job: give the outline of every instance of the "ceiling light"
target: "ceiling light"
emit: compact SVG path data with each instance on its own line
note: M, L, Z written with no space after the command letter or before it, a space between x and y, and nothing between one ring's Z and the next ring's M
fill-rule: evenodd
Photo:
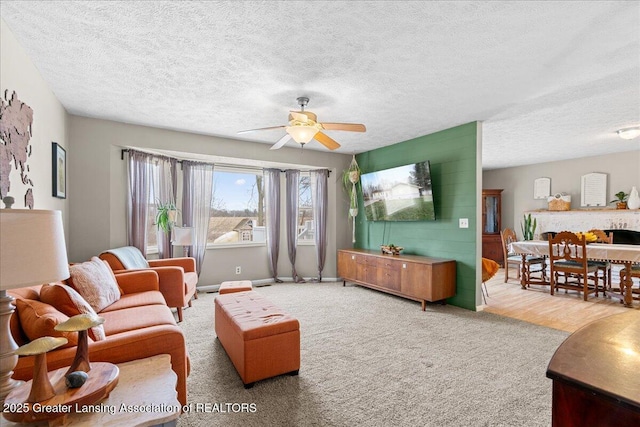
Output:
M633 139L639 136L640 136L640 127L636 126L618 130L617 133L622 139L629 140Z
M314 126L296 125L286 127L287 133L297 142L301 144L308 143L316 134L320 130Z

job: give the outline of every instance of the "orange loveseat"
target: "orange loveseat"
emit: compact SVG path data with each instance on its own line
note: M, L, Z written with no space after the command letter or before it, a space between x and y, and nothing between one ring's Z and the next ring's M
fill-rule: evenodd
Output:
M182 323L183 317L182 308L187 306L191 307L191 297L197 299L196 287L198 280L196 269L195 259L191 257L185 257L154 260L146 260L136 247L123 247L106 251L99 255L100 259L107 261L114 273L125 271L133 271L127 267L127 263L125 259L121 259L119 254L125 254L129 251L137 252L137 258L147 265L139 265L134 268L150 268L158 274L159 278L159 289L165 299L167 306L177 309L178 321Z
M89 361L112 363L116 364L163 354L170 354L173 371L177 374L176 388L179 400L184 406L187 402L187 388L186 381L190 368L185 339L181 328L177 325L173 314L159 291L158 276L153 270L145 270L116 274L117 283L121 291L120 299L97 313L106 320L103 325L106 339L98 341L89 340ZM11 317L11 333L18 345L22 345L30 341L20 320L20 307L37 305L41 308L44 304L40 301L40 291L43 285L7 291L16 299L27 300L15 303L18 307ZM47 353L48 371L71 365L76 352L76 346L66 346ZM34 356L19 357L13 378L20 380L30 380L33 374ZM33 303L29 300L36 300L40 303Z

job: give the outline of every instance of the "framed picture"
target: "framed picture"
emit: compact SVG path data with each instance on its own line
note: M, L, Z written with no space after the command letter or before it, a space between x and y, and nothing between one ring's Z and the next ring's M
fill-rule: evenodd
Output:
M65 199L66 197L66 150L56 142L52 142L52 193L53 197Z

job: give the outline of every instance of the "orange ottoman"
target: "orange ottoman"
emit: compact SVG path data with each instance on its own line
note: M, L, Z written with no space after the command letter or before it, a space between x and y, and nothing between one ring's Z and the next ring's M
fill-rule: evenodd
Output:
M252 387L256 381L284 374L297 375L300 367L300 337L298 320L281 310L255 291L248 291L218 295L215 300L215 332L220 342L234 365L246 388Z
M218 291L220 295L222 294L247 291L252 291L252 285L251 281L247 280L243 280L241 281L226 281L222 282L220 286Z

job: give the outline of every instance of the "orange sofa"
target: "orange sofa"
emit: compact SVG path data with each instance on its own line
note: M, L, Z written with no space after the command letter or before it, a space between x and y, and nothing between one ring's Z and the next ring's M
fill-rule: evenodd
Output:
M297 375L300 367L300 333L298 320L285 313L255 291L246 291L218 295L215 300L215 330L217 337L234 365L246 388L251 388L256 381L284 374Z
M98 313L105 321L103 326L106 339L98 341L89 340L89 361L120 363L162 354L170 354L172 367L177 376L176 388L179 400L184 406L187 402L187 387L186 382L190 367L184 334L176 322L173 314L159 291L158 274L151 270L116 273L117 283L121 290L121 298ZM40 292L42 285L7 291L16 299L28 300L17 303L18 307L11 317L11 333L18 345L30 342L20 321L20 307L37 305L29 300L36 300L39 307L45 305L40 300ZM47 353L48 370L53 370L71 365L76 352L76 346L66 346ZM30 380L33 374L34 356L19 357L13 378L20 380Z
M186 306L191 307L191 297L197 299L196 287L198 280L196 269L195 259L191 257L172 258L155 260L145 260L137 248L131 247L122 247L100 253L99 258L106 261L114 272L131 271L126 265L126 261L120 258L118 254L120 250L137 251L140 259L149 266L139 266L136 268L149 268L154 270L159 276L159 289L165 299L166 303L169 307L176 308L179 322L183 321L183 315L182 308Z

